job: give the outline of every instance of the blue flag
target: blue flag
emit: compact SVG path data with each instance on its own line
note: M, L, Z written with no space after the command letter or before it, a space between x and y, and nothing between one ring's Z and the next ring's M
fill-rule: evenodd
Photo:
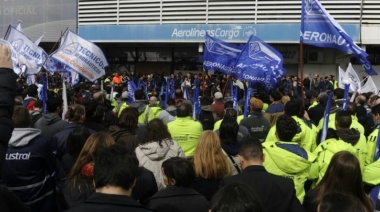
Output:
M301 23L301 32L300 41L313 46L333 48L337 49L347 54L353 54L356 58L362 65L368 75L377 75L377 73L372 67L370 63L367 59L368 55L365 51L358 46L353 41L344 30L330 15L323 7L318 0L302 0Z
M42 111L45 115L47 112L47 99L48 101L47 92L47 81L45 80L44 79L41 93L41 99L43 107L42 106Z
M133 82L132 80L128 82L128 88L127 86L128 96L128 101L127 99L128 104L129 104L134 101L135 101L134 93L137 88L136 83L135 85L134 80Z
M255 82L259 83L264 84L266 89L270 90L274 89L284 75L286 75L286 71L283 67L283 58L281 54L275 49L260 39L252 35L239 56L236 62L235 69L236 73L239 75L239 79L246 80L251 82Z
M322 130L322 134L320 138L320 141L321 143L326 140L327 133L329 120L330 111L331 103L333 94L331 91L328 95L328 100L326 105L326 109L325 109L323 125Z
M350 87L350 84L344 84L344 95L343 110L346 111L347 111L348 107L348 101L349 103L348 95Z
M248 117L248 113L250 105L250 101L252 90L252 83L250 82L248 82L248 86L247 90L245 94L245 98L244 111L244 118L247 118Z
M233 71L234 66L237 58L241 51L242 47L237 45L228 43L218 39L212 37L207 34L206 35L205 47L203 67L206 69L217 70L225 74L230 75L234 77L237 77Z
M197 86L194 88L193 99L193 106L194 104L193 113L193 120L197 120L199 115L201 111L201 106L199 98L200 89L199 86Z

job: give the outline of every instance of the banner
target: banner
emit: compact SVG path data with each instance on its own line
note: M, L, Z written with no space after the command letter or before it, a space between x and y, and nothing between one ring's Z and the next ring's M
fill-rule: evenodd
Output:
M371 76L370 75L367 79L366 83L364 84L358 92L361 94L364 93L372 92L377 95L379 92L379 90L373 80Z
M237 45L228 43L218 39L212 37L206 34L204 57L203 68L207 69L216 70L230 76L237 77L236 73L233 72L233 70L236 60L241 52L242 47Z
M330 15L323 7L318 0L302 0L301 23L301 28L300 39L303 43L315 46L322 47L334 48L347 54L353 54L360 63L368 75L377 75L377 73L372 67L370 63L367 59L368 55L365 51L355 44L345 31Z
M5 36L5 40L9 41L14 48L18 54L18 66L24 65L27 67L26 74L37 74L40 70L47 57L48 56L46 52L32 41L25 35L10 25Z
M264 84L267 90L272 90L281 80L282 76L286 75L286 70L282 67L283 63L283 57L278 51L255 36L252 35L240 54L238 59L237 59L235 68L237 73L240 76L239 79Z
M197 120L201 111L201 106L199 98L200 89L199 86L195 86L193 93L193 106L194 104L193 113L193 120Z
M73 70L77 72L92 82L104 75L105 75L105 69L108 65L106 58L100 48L91 42L84 39L74 33L70 30L67 30L63 37L63 41L61 45L50 57L64 64Z

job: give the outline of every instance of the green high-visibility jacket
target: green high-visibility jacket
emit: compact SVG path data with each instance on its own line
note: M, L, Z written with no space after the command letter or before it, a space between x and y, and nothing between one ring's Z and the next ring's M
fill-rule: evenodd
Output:
M298 198L302 203L305 195L304 184L307 179L309 179L309 172L317 172L319 166L314 161L316 160L316 156L310 152L299 146L299 143L295 142L268 142L263 142L263 150L265 155L265 159L263 164L269 173L289 178L294 181L297 198Z
M313 151L316 147L317 129L312 123L308 123L304 120L296 116L292 116L292 117L297 123L299 127L300 132L295 135L292 140L294 142L298 143L300 146L309 151ZM268 135L266 139L266 141L277 141L278 139L276 135L276 125L272 126L268 133Z
M178 117L173 121L167 124L169 132L171 133L172 139L176 141L180 145L184 152L187 157L192 156L193 156L200 136L203 131L203 128L200 122L196 121L195 121L189 116L187 117Z

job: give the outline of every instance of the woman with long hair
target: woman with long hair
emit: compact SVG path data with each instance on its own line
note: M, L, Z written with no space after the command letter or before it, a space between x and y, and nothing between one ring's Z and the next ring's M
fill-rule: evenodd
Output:
M360 205L362 211L369 212L373 212L373 207L372 203L370 199L365 192L363 184L361 171L359 162L356 156L347 151L342 151L335 154L332 158L330 163L324 176L316 188L308 192L306 195L303 203L306 211L311 212L316 212L319 205L326 194L333 192L339 192L347 195L352 197L356 203Z
M193 188L204 195L209 200L210 200L219 187L220 180L225 177L231 175L231 169L227 160L223 152L219 138L217 134L211 130L207 130L202 133L198 141L197 146L195 150L193 161L196 177L195 184L194 182Z
M103 132L99 132L92 135L88 138L81 151L77 159L70 172L65 186L62 191L66 204L64 207L72 207L76 205L85 201L87 197L95 191L93 185L94 156L97 150L106 147L113 145L115 142L111 135L107 133Z
M241 172L241 168L238 153L239 145L243 142L250 138L250 134L246 127L239 125L237 121L237 111L232 108L226 108L224 113L224 117L221 124L219 130L215 131L219 136L224 154L230 166L232 171L232 176Z
M181 148L176 141L172 140L171 134L168 130L167 125L164 124L162 120L156 118L149 122L146 127L147 128L147 132L145 140L141 142L139 146L135 150L136 155L139 161L139 165L151 171L154 175L156 179L158 190L165 188L165 185L162 179L162 175L161 166L164 161L170 158L175 157L185 157L185 156Z

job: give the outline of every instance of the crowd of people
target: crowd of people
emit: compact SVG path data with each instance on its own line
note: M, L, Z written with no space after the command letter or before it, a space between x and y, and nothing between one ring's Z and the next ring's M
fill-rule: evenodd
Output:
M253 95L249 99L249 117L243 117L246 83L223 75L209 76L202 74L177 74L169 76L162 74L141 75L122 73L111 74L94 83L84 81L67 89L68 111L62 115L64 106L59 76L50 77L48 99L46 103L38 99L38 86L33 84L26 86L23 79L14 75L5 47L0 45L0 140L1 166L0 207L1 211L125 211L213 211L261 211L265 212L282 211L333 212L347 211L370 212L379 206L377 187L380 183L380 164L377 138L380 121L380 99L377 94L369 93L357 95L354 102L349 102L347 110L343 110L343 89L337 88L333 76L308 78L303 79L304 89L296 76L285 76L274 91L267 92L263 86L255 84ZM200 89L201 111L197 116L193 116L194 102L184 94L184 87L188 88L190 97L198 85ZM334 94L325 139L321 139L323 130L324 114L328 100L328 91ZM147 88L134 90L134 100L129 102L128 84L132 81L143 84ZM167 82L166 77L170 78L175 90L173 96L163 95L161 87ZM231 94L230 83L238 88L237 108Z

